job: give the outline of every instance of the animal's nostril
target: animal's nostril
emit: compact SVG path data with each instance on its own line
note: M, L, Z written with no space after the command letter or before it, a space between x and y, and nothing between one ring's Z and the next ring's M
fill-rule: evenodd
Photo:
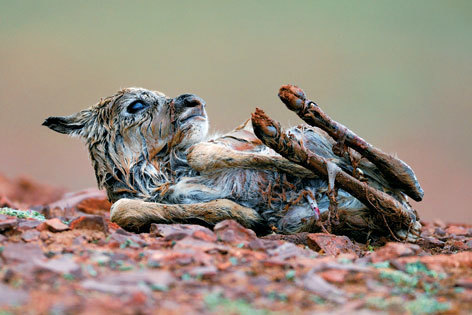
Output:
M195 107L203 104L202 103L198 98L190 98L185 100L185 106L188 107Z
M185 94L178 96L174 101L176 106L182 108L191 107L204 106L205 102L199 97L195 95L191 94Z

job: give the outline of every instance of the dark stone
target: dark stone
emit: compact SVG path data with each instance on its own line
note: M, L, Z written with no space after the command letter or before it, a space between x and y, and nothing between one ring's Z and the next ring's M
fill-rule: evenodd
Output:
M82 216L72 221L69 225L71 229L83 229L100 231L104 233L108 233L108 226L103 217L102 216L94 215L89 215L87 216Z
M327 254L336 256L340 254L347 253L359 255L360 251L359 246L353 243L348 237L344 236L339 236L331 234L325 233L312 233L307 235L307 243L310 248L316 251L323 250Z
M14 218L15 219L8 219L0 221L0 232L2 232L16 228L18 225L18 219Z
M167 240L180 240L188 236L190 236L207 241L216 241L216 235L209 229L205 227L199 225L185 224L156 224L151 224L150 233L151 236L163 237Z

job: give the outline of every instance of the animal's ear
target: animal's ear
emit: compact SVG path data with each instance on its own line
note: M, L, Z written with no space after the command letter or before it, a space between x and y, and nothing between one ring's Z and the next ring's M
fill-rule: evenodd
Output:
M57 132L65 134L74 135L83 135L84 128L91 119L93 113L89 110L85 110L69 116L53 116L46 119L42 124Z

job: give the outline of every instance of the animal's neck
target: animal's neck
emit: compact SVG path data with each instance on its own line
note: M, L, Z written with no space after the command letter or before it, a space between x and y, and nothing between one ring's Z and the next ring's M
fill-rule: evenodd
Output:
M100 150L93 146L89 146L92 163L94 167L99 188L106 188L108 199L112 202L122 198L150 199L159 200L161 195L163 196L170 185L174 183L184 176L191 176L195 173L187 163L187 150L174 149L162 156L157 155L151 159L145 154L141 153L131 159L133 163L119 163L124 160L110 155L107 150Z

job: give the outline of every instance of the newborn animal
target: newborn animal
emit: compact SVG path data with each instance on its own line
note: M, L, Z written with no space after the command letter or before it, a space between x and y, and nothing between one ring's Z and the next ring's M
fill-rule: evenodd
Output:
M82 138L87 145L99 188L105 188L109 199L113 203L110 219L128 230L145 231L151 223L195 223L211 226L225 219L233 219L261 234L273 231L286 234L308 231L327 230L362 238L373 233L412 240L421 228L415 211L408 203L407 194L420 201L423 193L413 172L404 162L382 152L324 114L314 102L307 100L303 92L296 87L288 85L281 88L279 95L285 104L313 126L303 125L285 131L258 109L252 118L229 133L219 137L208 136L209 123L203 99L193 94L184 94L172 99L160 92L137 88L126 88L90 107L70 116L47 118L42 124L55 131Z

